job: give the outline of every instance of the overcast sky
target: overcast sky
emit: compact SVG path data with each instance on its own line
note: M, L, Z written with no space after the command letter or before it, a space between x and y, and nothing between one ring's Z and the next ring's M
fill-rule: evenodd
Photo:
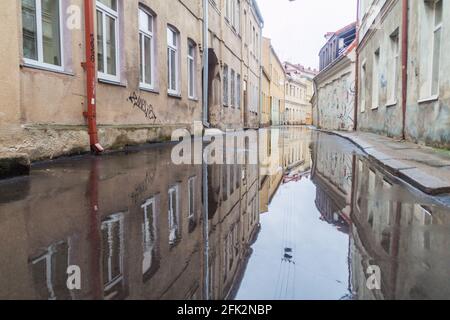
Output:
M272 43L281 60L287 60L294 63L300 63L306 66L318 68L319 62L318 55L320 48L324 45L325 41L324 36L326 32L335 31L355 21L356 17L357 0L297 0L293 2L286 0L257 0L263 16L265 24L263 32L263 35L272 39Z

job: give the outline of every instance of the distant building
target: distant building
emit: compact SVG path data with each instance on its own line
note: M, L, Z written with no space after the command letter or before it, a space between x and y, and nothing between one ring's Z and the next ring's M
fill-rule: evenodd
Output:
M270 81L270 91L269 95L270 99L270 125L277 126L284 124L285 100L285 92L284 88L285 84L285 74L283 65L271 44L271 40L267 38L263 38L262 48L263 52L263 65L265 70L268 70Z
M355 83L356 41L355 43L356 29L356 24L353 23L333 33L326 34L327 42L320 52L320 61L321 71L314 79L315 87L315 91L313 111L314 125L320 128L331 130L343 130L348 131L354 129Z
M312 107L311 100L313 93L313 78L317 75L318 71L316 69L306 68L299 64L293 64L285 61L284 66L286 75L285 92L286 101L285 102L286 107L285 114L285 124L290 125L312 125Z
M354 40L356 36L356 21L350 24L335 32L328 32L325 36L327 42L322 48L319 53L320 63L320 72L332 63L342 55L346 49L351 45Z

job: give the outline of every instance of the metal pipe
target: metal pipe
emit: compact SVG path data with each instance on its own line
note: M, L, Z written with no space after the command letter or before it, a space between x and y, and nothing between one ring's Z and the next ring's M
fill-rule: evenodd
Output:
M203 263L204 271L204 292L203 296L204 300L210 300L210 294L209 279L210 275L209 266L209 212L208 181L208 165L203 156L202 157L202 166L203 210L203 221L204 259ZM209 75L209 58L208 56L209 52L208 35L209 31L208 22L208 18L209 0L203 0L203 120L203 125L205 129L209 127L208 118L208 97ZM203 140L202 142L202 155L203 153Z
M92 0L84 0L85 30L85 54L86 62L82 64L86 72L87 100L87 112L82 113L87 118L88 126L88 131L90 139L90 146L92 151L96 153L100 153L104 151L104 149L100 144L98 138L98 133L96 119L96 72L95 68L96 58L95 42L94 27L94 9Z
M358 113L359 107L358 109L359 103L358 105L359 95L359 68L360 70L359 63L360 59L359 54L359 44L360 14L360 0L358 0L357 3L357 12L356 33L356 47L355 52L356 56L355 69L355 91L354 112L354 126L353 130L357 132L358 124ZM364 85L366 84L362 84L360 85Z
M409 4L408 0L403 0L402 7L402 138L406 140L406 118L407 96L407 88L408 74L407 70L408 58L408 28L409 24L408 13L409 8L408 4Z
M203 89L203 115L202 119L204 128L208 128L210 126L208 122L208 98L209 76L209 45L208 41L209 25L208 13L209 5L209 0L203 0Z

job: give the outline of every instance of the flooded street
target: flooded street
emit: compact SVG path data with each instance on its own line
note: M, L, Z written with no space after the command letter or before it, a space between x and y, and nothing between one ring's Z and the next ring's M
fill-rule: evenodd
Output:
M261 130L258 136L259 165L249 164L250 149L246 148L245 164L220 165L174 165L171 155L174 144L155 145L100 157L84 156L35 165L30 176L0 181L0 299L13 299L296 299L450 299L450 196L433 197L423 194L386 172L348 141L338 137L299 127L286 129ZM67 287L68 269L78 267L81 275L79 291ZM207 177L208 231L205 235L203 181Z

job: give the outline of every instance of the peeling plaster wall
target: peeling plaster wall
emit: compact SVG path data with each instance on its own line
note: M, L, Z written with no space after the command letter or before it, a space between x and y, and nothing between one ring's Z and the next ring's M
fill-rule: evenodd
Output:
M450 51L450 8L450 1L443 1L443 22L441 38L441 46L439 76L440 81L439 86L439 96L430 101L418 102L431 97L424 88L431 79L427 70L427 64L431 60L432 42L430 41L433 37L429 27L427 27L424 15L425 5L423 1L410 1L409 55L408 64L408 90L406 120L406 137L414 142L444 148L450 148L450 61L447 56Z
M383 20L377 18L374 27L367 32L366 39L360 44L359 53L359 73L358 118L358 129L364 131L368 131L391 137L399 138L402 134L402 105L401 76L401 26L402 10L401 1L395 0L389 2L383 10ZM377 106L373 105L373 95L374 81L373 77L374 59L374 54L379 49L380 54L378 83L379 89L379 102ZM396 71L392 58L391 47L391 35L398 29L399 53L399 58ZM393 102L388 96L388 91L393 85L389 77L395 72L397 73L396 98ZM365 82L362 75L362 68L364 64L366 71ZM365 104L363 98L362 90L365 90Z
M330 68L325 70L315 78L317 90L317 105L316 110L317 126L324 129L348 131L353 130L354 122L355 77L355 63L354 65L355 54L353 50L349 56L345 57Z
M439 73L439 95L435 96L427 89L431 81L430 65L432 60L433 46L433 21L427 15L427 6L425 1L409 1L409 20L408 43L406 120L405 135L407 139L416 143L450 149L450 63L444 54L450 50L450 42L443 40L450 38L450 5L449 1L443 1L443 19ZM366 32L366 39L361 39L359 66L360 73L365 62L366 66L366 80L364 84L360 78L359 91L366 89L365 111L363 105L362 94L359 94L358 109L358 129L397 138L402 137L402 100L401 61L397 67L398 78L396 100L388 99L389 75L393 73L393 68L390 47L390 36L398 27L400 41L402 36L402 3L398 0L391 0L386 2L376 19L374 27ZM379 47L380 51L379 103L378 107L372 105L373 84L373 54ZM400 42L400 57L403 50ZM362 20L367 24L367 17Z
M119 39L120 83L97 82L97 118L100 142L106 149L123 147L127 145L167 140L174 128L192 128L194 121L202 120L202 2L198 0L173 0L169 1L135 0L120 0L119 5ZM86 76L81 64L85 59L83 0L62 0L62 8L76 4L81 10L81 29L69 30L65 22L69 15L63 11L63 32L64 72L57 72L32 68L24 65L22 45L22 18L20 1L1 1L0 8L1 43L9 44L0 48L0 100L0 152L25 152L33 161L86 151L90 150L86 121L82 113L86 110ZM241 31L234 31L225 19L224 1L216 6L210 2L210 42L219 62L213 102L210 106L212 126L235 129L244 127L244 115L244 80L259 86L259 57L249 51L248 36L244 32L244 10L247 10L247 24L251 21L261 35L261 30L254 11L250 3L242 1ZM145 5L155 14L154 30L155 90L142 90L139 85L139 44L138 11L139 5ZM180 97L168 95L167 62L167 25L173 25L179 32L179 75ZM221 67L225 63L241 75L241 108L223 108L222 101ZM188 38L196 43L196 93L194 99L188 98L188 79L187 64ZM247 126L258 127L257 113L247 113Z

